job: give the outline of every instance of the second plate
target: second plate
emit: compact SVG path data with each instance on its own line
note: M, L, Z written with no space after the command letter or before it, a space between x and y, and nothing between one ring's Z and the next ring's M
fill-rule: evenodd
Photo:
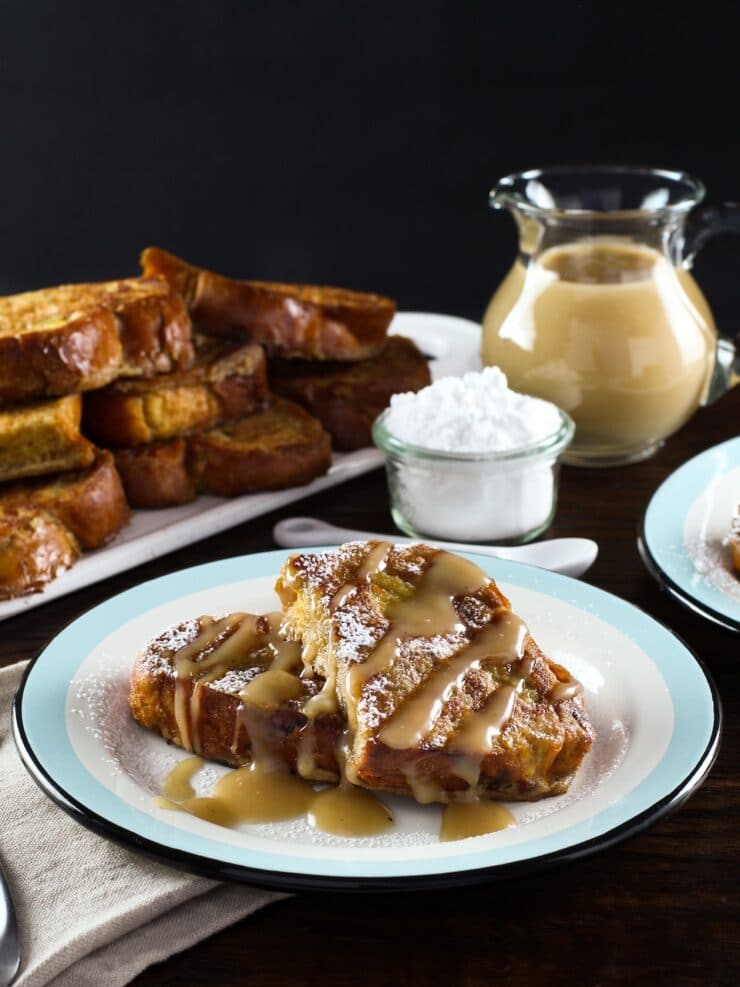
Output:
M740 576L734 572L727 540L733 516L740 501L740 436L714 446L685 463L664 481L650 500L639 535L639 548L647 568L664 589L689 608L731 630L740 631Z

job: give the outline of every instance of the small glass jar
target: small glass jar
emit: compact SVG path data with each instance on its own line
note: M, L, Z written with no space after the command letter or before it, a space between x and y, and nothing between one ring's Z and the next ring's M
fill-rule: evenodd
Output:
M557 500L560 456L572 440L575 428L571 417L559 409L562 423L556 432L535 444L508 451L487 453L445 452L412 445L397 438L386 429L387 410L378 417L373 426L374 443L385 455L392 516L399 529L414 538L436 538L470 543L515 544L533 540L548 528L554 516Z

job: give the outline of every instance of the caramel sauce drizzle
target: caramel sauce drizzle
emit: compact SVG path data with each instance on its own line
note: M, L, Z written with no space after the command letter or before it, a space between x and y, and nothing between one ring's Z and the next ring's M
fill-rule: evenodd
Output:
M300 663L300 646L279 636L282 614L276 612L261 616L234 612L218 620L208 617L200 617L200 633L174 656L175 675L174 716L184 749L200 753L200 731L202 686L219 678L242 663L249 653L264 648L271 656L270 668L260 672L248 682L240 694L242 705L236 718L232 749L236 752L246 706L252 704L270 708L297 696L301 690L300 680L289 669L296 670ZM186 682L192 683L189 699L185 686Z
M356 587L352 584L345 584L339 588L330 601L329 608L332 613L346 602L347 599L355 593Z
M196 795L190 781L205 763L200 757L190 757L181 761L169 772L162 786L162 797L174 801L180 801Z
M384 541L380 541L372 548L358 568L356 574L356 581L360 582L364 581L368 581L379 572L384 570L386 566L388 558L392 549L392 543Z
M449 798L449 793L434 779L429 778L420 773L414 764L400 768L415 800L421 804L446 803Z
M443 812L440 831L440 840L444 842L463 839L495 832L515 826L517 821L506 808L494 802L475 801L450 803L445 808Z
M465 631L454 607L454 597L473 594L484 586L488 578L477 566L457 556L440 551L433 559L416 588L412 598L391 603L386 614L390 622L387 632L364 661L355 663L347 670L345 685L348 718L353 730L357 725L356 707L365 684L391 667L401 640L424 637L447 636Z
M295 675L278 668L270 667L253 678L240 692L240 697L243 702L250 703L265 708L273 708L288 700L296 698L302 691L301 681Z
M455 690L460 689L470 672L485 663L509 664L522 657L528 630L523 621L510 611L506 611L496 622L486 625L472 641L449 659L443 666L434 670L421 685L386 722L378 738L387 745L396 749L415 748L431 731L443 707ZM503 704L499 701L500 712L492 713L491 727L509 718L513 705L513 689L512 699ZM493 704L505 687L499 689L489 706Z
M192 751L201 752L200 733L201 705L202 691L202 684L201 680L196 680L193 685L189 705L188 724Z
M494 692L486 705L481 710L467 714L451 741L451 749L465 754L480 761L491 748L494 738L499 735L503 727L511 717L518 692L517 687L510 685L502 685ZM521 678L518 683L524 683Z
M581 694L583 690L581 683L574 679L567 682L560 682L553 687L550 694L550 701L554 704L573 698Z
M304 714L310 719L319 715L336 713L338 709L338 701L336 691L336 665L331 656L333 648L333 627L331 628L328 646L330 654L327 666L327 675L322 689L305 703L303 710Z
M231 828L243 823L264 823L284 821L305 816L315 829L346 837L371 836L392 828L394 819L389 809L368 791L344 783L317 791L309 782L258 760L249 765L230 771L217 782L211 795L196 796L189 780L204 762L199 758L188 758L176 766L165 779L162 788L163 795L153 800L159 808L185 812L220 826Z
M201 819L223 827L232 828L243 823L255 824L284 821L305 816L315 829L336 835L354 838L376 835L393 828L393 816L389 809L368 791L346 783L316 790L306 781L284 772L276 772L255 764L232 770L217 782L212 795L196 796L190 780L205 763L199 758L187 758L173 768L162 783L162 795L153 799L158 808L174 811L184 811ZM498 803L476 802L449 803L442 812L440 841L457 840L499 831L517 824L514 817Z
M391 811L367 790L349 785L341 785L337 787L329 787L315 794L311 802L308 814L309 821L313 827L324 832L347 837L359 837L375 835L388 830L393 827L393 817Z

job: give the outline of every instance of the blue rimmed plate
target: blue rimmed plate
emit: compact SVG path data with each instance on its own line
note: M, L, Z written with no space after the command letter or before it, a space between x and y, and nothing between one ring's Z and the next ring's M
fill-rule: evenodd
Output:
M399 798L387 799L395 814L395 829L381 836L357 841L315 832L305 821L224 829L191 816L159 809L152 801L165 774L185 755L133 723L126 707L131 660L146 641L169 624L200 613L276 609L273 581L288 552L279 551L221 561L171 574L111 598L74 621L45 648L28 670L14 703L14 733L22 759L42 790L86 827L158 859L203 875L286 889L380 890L448 886L496 879L590 854L637 832L679 804L701 784L717 753L721 711L715 688L700 663L678 638L643 612L597 588L542 570L474 555L468 556L497 580L548 655L568 667L584 684L586 702L598 736L567 795L510 807L519 825L506 831L453 843L438 842L440 809ZM224 769L214 765L201 772L199 783L206 791Z
M672 595L685 605L726 628L740 631L740 577L734 572L727 540L733 516L740 501L740 437L719 444L694 457L671 474L661 485L651 499L645 514L639 536L639 547L646 566L655 579Z

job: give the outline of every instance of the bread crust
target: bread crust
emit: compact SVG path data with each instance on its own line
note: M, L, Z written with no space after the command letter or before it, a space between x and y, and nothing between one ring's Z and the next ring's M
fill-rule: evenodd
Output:
M88 467L95 457L95 447L80 433L81 407L81 396L74 394L48 401L19 406L0 410L0 482Z
M371 356L383 346L396 304L388 297L337 288L230 279L221 275L195 267L159 248L149 247L142 252L141 265L145 276L162 276L183 296L193 319L202 331L218 335L240 334L263 345L271 355L321 360L356 360Z
M190 365L193 358L192 325L184 303L162 279L135 278L97 284L66 285L0 298L0 403L11 403L61 395L103 386L120 375L148 375Z
M267 398L266 363L263 350L255 344L233 344L211 340L200 346L195 364L190 369L146 379L119 380L102 389L86 393L84 400L84 429L98 441L108 445L128 447L205 429L249 414Z
M281 398L272 398L267 406L242 419L218 428L175 439L116 451L116 461L130 505L141 508L163 508L191 502L199 492L229 497L258 491L279 489L306 483L325 472L331 463L331 442L318 421L298 406Z
M52 515L71 532L82 549L89 550L97 548L111 540L130 518L130 512L112 454L106 450L97 450L95 460L87 470L61 474L55 477L16 484L0 494L0 513L10 509L27 508Z
M372 425L375 419L388 405L392 394L418 390L432 383L428 361L411 340L395 335L390 338L377 356L353 363L324 363L290 360L272 360L269 364L270 385L276 393L298 403L318 419L331 436L334 447L339 450L348 451L372 445Z
M0 510L0 599L9 599L40 591L50 582L73 564L79 556L79 547L70 531L52 513L22 506Z

